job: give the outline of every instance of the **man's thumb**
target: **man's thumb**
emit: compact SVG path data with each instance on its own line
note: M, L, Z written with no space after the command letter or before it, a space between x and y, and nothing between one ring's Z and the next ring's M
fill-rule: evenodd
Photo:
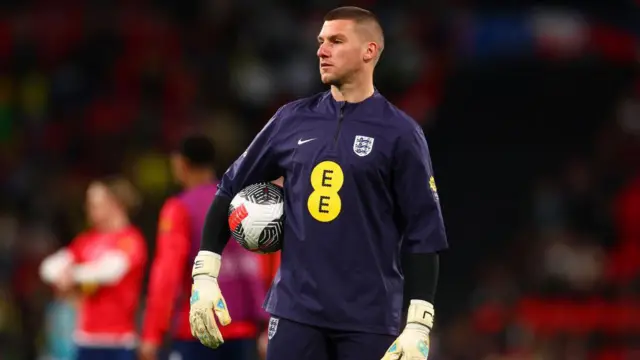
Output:
M225 326L231 323L231 318L225 301L224 298L220 297L221 298L218 298L214 305L214 309L213 309L219 321L222 326Z

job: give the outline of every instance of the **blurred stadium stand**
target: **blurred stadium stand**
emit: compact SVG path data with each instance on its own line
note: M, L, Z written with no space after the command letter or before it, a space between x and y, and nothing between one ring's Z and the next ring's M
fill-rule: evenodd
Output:
M438 297L439 316L431 360L563 359L616 360L640 359L640 3L636 1L462 1L441 2L362 0L348 3L369 8L381 15L388 45L377 73L377 85L383 94L424 124L429 140L452 249L443 258L443 272ZM5 1L0 10L0 359L36 359L42 351L51 330L45 321L52 296L37 278L37 263L47 254L66 243L83 227L82 198L89 178L118 171L129 175L145 194L145 206L137 217L152 245L158 210L165 196L173 191L165 155L185 131L202 131L216 141L222 173L278 107L289 100L323 90L318 80L315 39L324 11L344 3L337 1L87 1L61 0L57 1Z

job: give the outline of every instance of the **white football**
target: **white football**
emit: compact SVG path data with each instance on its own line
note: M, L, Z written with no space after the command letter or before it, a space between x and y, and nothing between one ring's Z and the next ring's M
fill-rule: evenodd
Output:
M249 251L266 254L276 252L282 249L284 214L284 193L282 188L269 182L264 182L247 186L232 199L229 209L229 225L232 236L239 244Z

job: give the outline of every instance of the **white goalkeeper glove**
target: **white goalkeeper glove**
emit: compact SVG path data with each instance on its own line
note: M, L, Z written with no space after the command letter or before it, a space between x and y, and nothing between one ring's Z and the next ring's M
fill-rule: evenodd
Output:
M434 308L432 304L426 301L420 300L411 300L407 317L407 324L404 330L389 348L381 360L425 360L428 358L430 343L429 336L430 330L433 326Z
M231 323L231 318L225 301L221 293L217 280L221 265L221 255L208 251L200 251L195 259L192 271L193 280L189 318L191 333L196 338L204 345L214 349L220 346L224 341L218 327L214 316L214 312L222 327Z

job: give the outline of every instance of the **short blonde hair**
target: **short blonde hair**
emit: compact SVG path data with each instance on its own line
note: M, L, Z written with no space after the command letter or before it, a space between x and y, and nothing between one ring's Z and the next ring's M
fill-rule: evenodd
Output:
M364 25L369 27L379 46L378 57L381 55L385 47L384 34L381 24L377 16L373 12L356 6L342 6L334 9L325 14L324 21L343 20L350 20L359 25Z
M92 182L92 185L97 184L103 185L122 207L130 214L134 213L139 209L142 204L142 197L139 192L129 180L123 176L119 175L111 175Z

